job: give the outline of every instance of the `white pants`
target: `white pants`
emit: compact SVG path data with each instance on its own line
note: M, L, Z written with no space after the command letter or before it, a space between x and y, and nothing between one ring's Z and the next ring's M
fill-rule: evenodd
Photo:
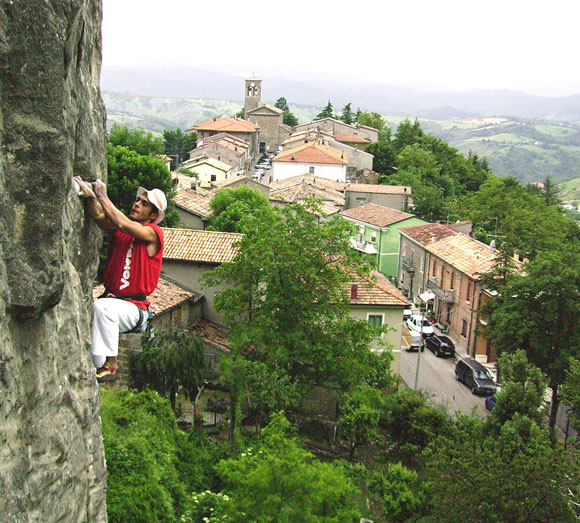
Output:
M139 309L135 304L121 299L113 298L100 298L95 301L93 307L92 345L91 352L95 366L98 368L103 365L107 357L114 357L118 355L119 337L120 332L125 332L134 328L139 322L140 316Z

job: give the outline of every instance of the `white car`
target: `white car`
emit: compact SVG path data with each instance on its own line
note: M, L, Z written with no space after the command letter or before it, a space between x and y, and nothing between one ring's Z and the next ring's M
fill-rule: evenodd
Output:
M421 332L425 338L426 337L431 336L435 334L432 324L423 316L418 314L414 314L407 319L406 324L410 331ZM421 329L421 322L423 323L423 327Z

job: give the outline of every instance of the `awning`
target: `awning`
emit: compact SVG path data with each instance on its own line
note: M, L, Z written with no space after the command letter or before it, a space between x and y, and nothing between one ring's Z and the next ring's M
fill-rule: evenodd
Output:
M419 295L419 297L423 302L427 302L435 299L435 295L434 293L430 291L427 291Z

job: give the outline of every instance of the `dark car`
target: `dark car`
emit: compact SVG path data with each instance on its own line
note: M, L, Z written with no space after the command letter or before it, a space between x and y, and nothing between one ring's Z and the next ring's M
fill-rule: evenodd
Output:
M485 408L491 412L494 410L496 403L496 397L497 396L494 395L486 397L485 402Z
M489 371L480 363L472 359L462 359L457 362L455 369L455 375L456 379L471 388L472 394L492 395L496 393L497 388Z
M454 356L455 352L455 348L454 344L451 339L446 336L439 335L436 335L426 338L426 344L427 348L433 352L437 357L448 356Z

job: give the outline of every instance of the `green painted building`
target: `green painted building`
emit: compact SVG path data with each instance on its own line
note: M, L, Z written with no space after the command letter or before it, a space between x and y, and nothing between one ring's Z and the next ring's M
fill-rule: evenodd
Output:
M371 203L359 207L353 208L340 212L341 217L354 223L358 228L358 234L351 239L352 246L361 252L374 256L376 260L376 270L393 280L397 278L400 235L398 229L404 227L427 224L427 222L410 214Z

